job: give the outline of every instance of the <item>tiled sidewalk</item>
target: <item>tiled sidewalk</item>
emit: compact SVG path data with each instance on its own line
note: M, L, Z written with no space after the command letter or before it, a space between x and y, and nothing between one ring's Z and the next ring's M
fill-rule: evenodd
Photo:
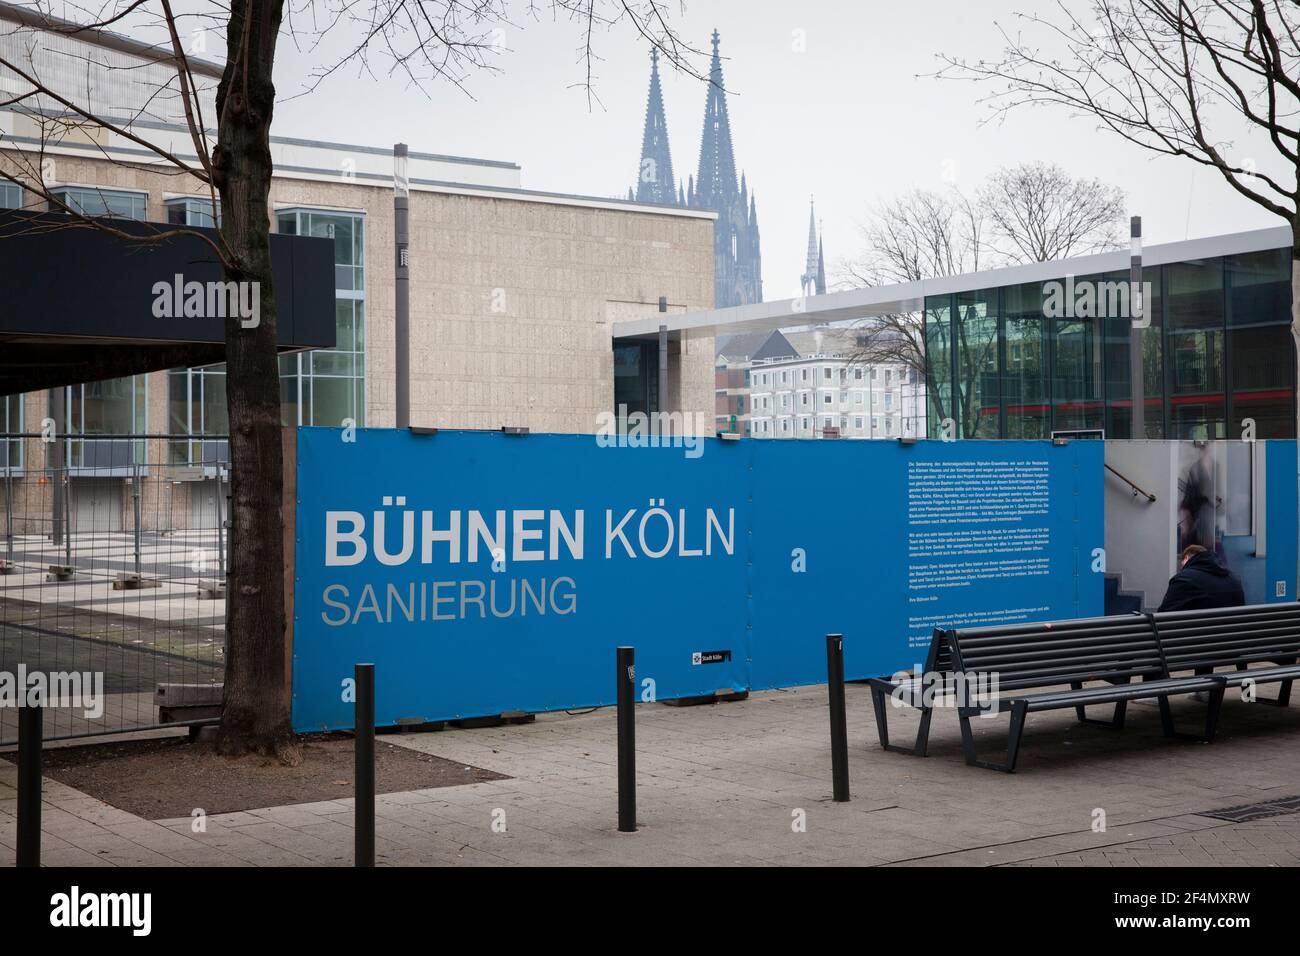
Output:
M627 864L1086 865L1300 865L1300 813L1234 825L1198 813L1300 794L1300 706L1281 711L1234 702L1225 705L1219 742L1211 746L1163 740L1154 708L1133 707L1123 733L1078 724L1067 714L1038 715L1030 722L1018 774L1003 775L963 765L954 715L936 715L929 758L918 760L878 750L866 688L849 686L852 803L831 803L826 697L823 686L757 694L744 702L690 709L641 704L637 712L639 833L616 833L614 715L610 708L578 715L543 715L530 725L385 736L386 741L510 775L508 780L378 797L378 862L391 865ZM192 819L147 822L47 780L44 857L48 864L157 865L350 865L352 850L352 802L340 800L210 816L204 832L194 833ZM0 866L13 862L15 769L0 761ZM978 736L990 750L1002 742L1002 721L979 725ZM905 736L916 724L910 711L891 712L891 730ZM1194 720L1200 705L1182 704L1184 719ZM1105 812L1105 832L1093 830L1098 810Z

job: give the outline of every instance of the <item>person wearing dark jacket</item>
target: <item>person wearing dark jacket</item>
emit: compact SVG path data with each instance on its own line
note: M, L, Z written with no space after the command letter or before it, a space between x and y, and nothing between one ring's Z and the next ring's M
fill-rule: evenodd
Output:
M1180 570L1170 581L1166 594L1158 610L1167 611L1241 606L1245 604L1244 591L1239 578L1220 562L1214 553L1199 545L1189 545L1180 556Z

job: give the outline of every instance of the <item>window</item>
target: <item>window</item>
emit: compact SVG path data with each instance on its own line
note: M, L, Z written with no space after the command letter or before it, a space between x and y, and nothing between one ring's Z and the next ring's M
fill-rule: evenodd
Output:
M998 370L997 308L998 290L981 290L956 295L957 357L960 414L956 416L963 438L997 438L1000 422Z
M888 436L893 434L893 419L888 417L885 420L885 434Z
M203 227L213 228L220 224L220 211L219 206L214 216L212 199L184 197L166 200L167 220L172 225Z
M808 370L809 369L805 368L801 370L801 377L802 381L807 382L808 380Z
M67 441L67 461L69 466L102 469L128 468L134 464L145 464L145 442L125 440L92 440L95 435L121 436L147 433L147 376L143 374L70 386L66 388L65 429L69 436L88 436Z
M823 377L825 381L830 381L832 378L832 369L826 366L823 370L824 374Z
M1281 249L1226 257L1228 353L1230 357L1229 381L1232 417L1228 432L1230 438L1244 433L1246 419L1254 420L1257 438L1285 438L1294 435L1292 396L1295 388L1295 370L1289 325L1291 263L1288 249Z
M1005 355L1001 386L1001 394L1005 409L1005 437L1015 439L1036 439L1048 437L1051 429L1047 372L1048 336L1048 320L1043 316L1042 285L1036 282L1003 288Z
M863 380L863 371L860 367L855 370L855 380L859 381Z
M824 405L832 405L832 394L828 393L824 395Z
M143 221L146 217L146 193L89 187L55 187L49 191L65 206L73 212L86 216L129 219ZM63 208L52 202L50 211L63 212Z
M0 208L18 209L22 207L22 190L17 184L7 181L0 181Z
M1222 258L1171 264L1165 267L1166 297L1167 367L1169 403L1169 437L1177 439L1216 439L1225 437L1225 381L1223 263Z
M18 394L5 397L0 402L0 432L13 434L22 433L24 424L23 405L23 395ZM3 441L3 464L9 468L20 469L23 465L23 440L16 438Z
M283 411L286 424L339 426L346 418L361 426L365 424L365 308L365 218L363 214L309 209L288 209L277 211L279 231L283 233L328 238L334 241L336 347L281 357ZM651 387L658 380L649 375Z
M170 370L168 378L169 433L173 435L198 436L226 436L229 432L226 398L226 373L224 364L199 368ZM224 438L216 441L177 441L171 443L171 461L176 464L198 465L228 459L228 445Z
M854 428L860 431L863 429L864 421L864 417L858 416L854 418Z
M892 392L886 392L884 395L884 408L888 411L893 409L893 399L894 397Z

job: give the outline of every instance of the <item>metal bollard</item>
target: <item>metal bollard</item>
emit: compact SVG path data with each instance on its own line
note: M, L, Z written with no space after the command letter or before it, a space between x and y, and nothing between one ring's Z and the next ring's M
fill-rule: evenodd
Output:
M22 868L40 867L41 839L41 810L43 723L43 707L39 706L19 706L17 806L17 841L16 866Z
M833 802L848 802L850 798L848 763L845 692L844 686L843 635L830 633L826 636L829 707L832 760Z
M355 664L355 772L354 776L355 826L354 865L358 867L375 867L375 709L374 664Z
M635 832L637 828L636 819L635 724L634 719L635 676L634 660L635 652L633 647L619 646L616 650L617 732L618 831L623 832Z

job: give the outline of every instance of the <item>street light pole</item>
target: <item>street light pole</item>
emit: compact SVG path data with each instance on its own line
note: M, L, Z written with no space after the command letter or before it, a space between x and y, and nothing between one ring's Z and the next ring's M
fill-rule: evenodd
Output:
M409 316L409 205L408 146L399 142L393 148L394 168L393 174L394 196L395 281L395 390L396 428L410 428L410 339Z
M1130 311L1131 332L1130 355L1131 400L1132 404L1130 438L1135 439L1146 439L1145 418L1145 392L1143 350L1144 330L1151 322L1147 312L1151 305L1144 301L1142 279L1142 229L1140 216L1132 216L1131 224Z

